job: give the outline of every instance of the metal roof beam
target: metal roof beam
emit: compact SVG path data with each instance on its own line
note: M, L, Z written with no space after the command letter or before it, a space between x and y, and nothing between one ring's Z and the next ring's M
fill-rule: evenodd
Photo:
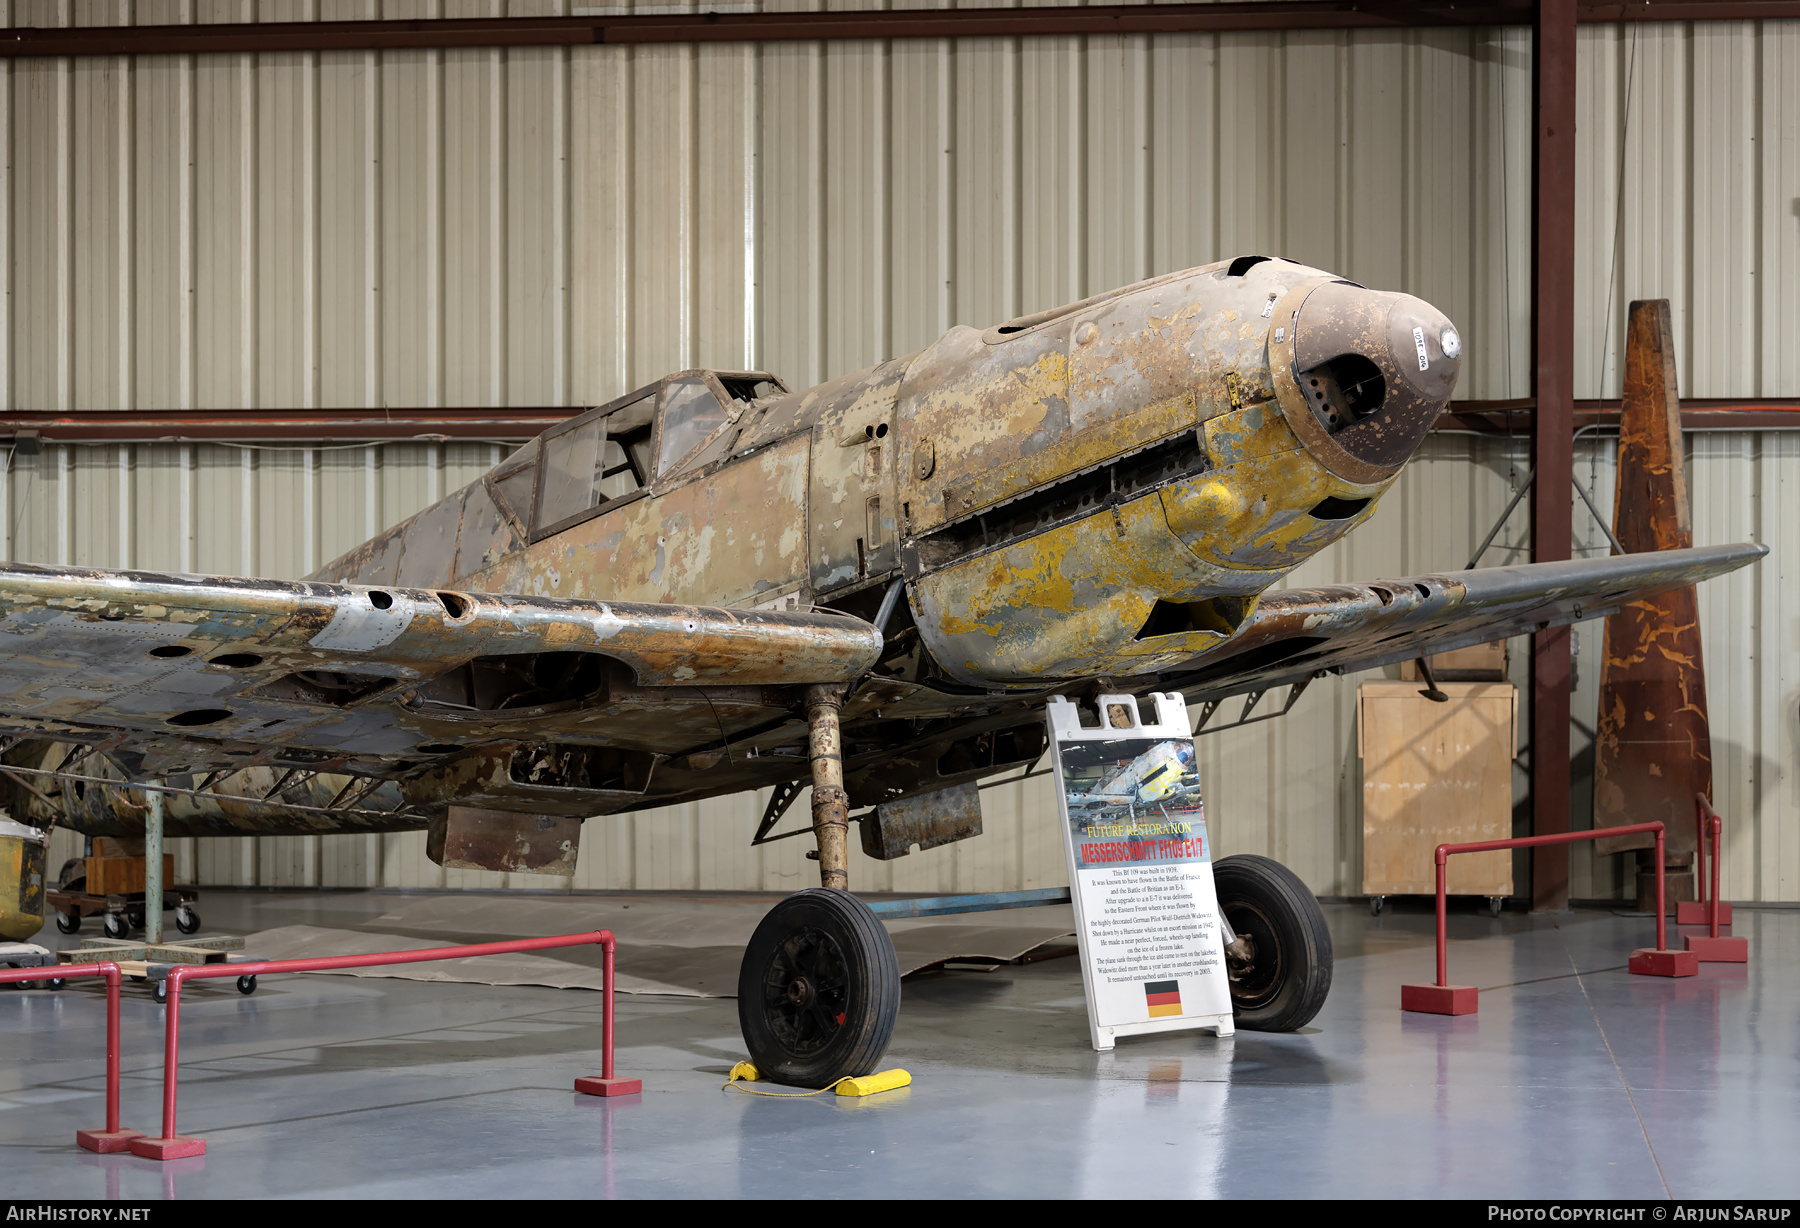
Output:
M675 14L524 18L387 20L133 26L22 27L0 29L0 58L454 48L986 37L1008 37L1493 26L1530 24L1532 0L1486 0L1480 3L1409 3L1398 0L1255 0L1236 3L1054 7ZM1800 0L1639 0L1629 3L1576 0L1576 21L1583 23L1800 18Z

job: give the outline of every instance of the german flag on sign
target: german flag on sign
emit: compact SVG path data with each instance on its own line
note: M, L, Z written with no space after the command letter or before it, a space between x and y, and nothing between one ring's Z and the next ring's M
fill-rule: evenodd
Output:
M1145 983L1145 988L1149 1014L1153 1018L1182 1015L1182 1011L1178 981L1168 980Z

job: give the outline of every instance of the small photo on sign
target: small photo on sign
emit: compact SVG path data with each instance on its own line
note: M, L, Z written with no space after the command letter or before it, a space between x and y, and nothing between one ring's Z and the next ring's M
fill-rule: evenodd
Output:
M1198 837L1204 809L1191 739L1137 739L1064 745L1060 750L1068 814L1081 865L1198 857L1198 848L1176 852L1164 843L1172 838ZM1096 841L1119 847L1098 848Z

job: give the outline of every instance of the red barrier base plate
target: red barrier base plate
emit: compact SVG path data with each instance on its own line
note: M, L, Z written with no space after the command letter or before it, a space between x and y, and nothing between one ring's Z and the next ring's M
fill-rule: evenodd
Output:
M1670 977L1694 976L1698 974L1698 961L1689 950L1661 950L1649 948L1643 948L1632 951L1628 963L1628 971L1633 974Z
M204 1139L177 1135L169 1137L141 1137L130 1142L129 1149L132 1154L150 1159L165 1160L205 1154L206 1146Z
M114 1153L128 1150L130 1142L134 1139L143 1137L142 1132L128 1129L111 1132L100 1130L82 1129L77 1131L77 1142L80 1147L99 1153Z
M1469 1014L1478 1012L1478 987L1459 985L1407 984L1402 986L1402 1011L1453 1015Z
M1677 924L1686 926L1699 925L1710 925L1709 906L1692 900L1677 903ZM1732 908L1729 902L1719 902L1719 922L1721 926L1729 926L1732 922Z
M1688 936L1685 940L1687 951L1703 962L1747 963L1747 939L1743 937Z
M615 1097L642 1093L642 1081L638 1079L591 1077L584 1077L574 1080L574 1091L586 1094L605 1097Z

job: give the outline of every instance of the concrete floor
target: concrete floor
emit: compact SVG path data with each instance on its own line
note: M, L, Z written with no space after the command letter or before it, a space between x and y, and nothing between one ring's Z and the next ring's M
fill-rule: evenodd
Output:
M207 1138L208 1155L166 1164L75 1149L74 1130L102 1124L102 997L95 988L0 993L0 1182L9 1198L695 1196L1792 1198L1800 1189L1800 910L1739 912L1754 962L1674 982L1626 975L1627 951L1650 942L1650 921L1585 911L1562 917L1453 915L1452 980L1481 986L1481 1013L1456 1019L1401 1014L1399 984L1431 978L1431 915L1402 905L1373 920L1361 906L1331 905L1337 976L1325 1011L1301 1034L1171 1034L1125 1041L1108 1056L1088 1049L1079 969L1072 957L983 972L930 973L909 980L889 1063L912 1071L913 1087L876 1097L771 1100L719 1088L740 1050L733 1000L621 997L618 1068L645 1081L643 1096L610 1102L572 1094L572 1077L599 1071L600 998L591 992L328 977L273 978L247 999L223 981L202 985L184 1008L181 1132ZM124 1125L157 1131L162 1012L140 987L126 995ZM208 893L208 932L256 928L257 894ZM322 914L354 903L344 896L317 896Z

